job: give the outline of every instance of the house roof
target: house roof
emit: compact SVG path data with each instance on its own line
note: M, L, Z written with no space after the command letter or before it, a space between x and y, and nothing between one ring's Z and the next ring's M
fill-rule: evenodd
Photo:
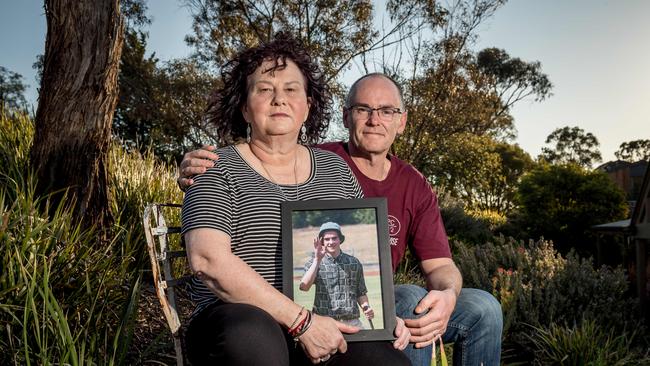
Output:
M629 219L597 225L592 226L591 229L595 231L602 232L608 232L613 233L624 232L630 229L630 219Z
M609 161L600 165L595 169L609 173L614 172L625 169L629 169L631 176L642 176L648 163L647 161L641 160L634 162L630 162L622 160L617 160L613 161Z
M610 172L622 169L627 167L631 165L629 162L621 160L617 160L613 161L610 161L602 164L597 167L596 166L596 170L602 170L600 171Z

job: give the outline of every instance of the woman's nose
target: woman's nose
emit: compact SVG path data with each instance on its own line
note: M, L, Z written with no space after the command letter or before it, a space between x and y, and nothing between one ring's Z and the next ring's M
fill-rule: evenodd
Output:
M274 105L281 105L286 103L286 97L282 91L276 91L273 96L272 103Z

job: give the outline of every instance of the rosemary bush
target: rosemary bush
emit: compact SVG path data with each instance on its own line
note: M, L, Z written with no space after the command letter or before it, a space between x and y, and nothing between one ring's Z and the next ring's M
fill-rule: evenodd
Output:
M459 241L453 242L454 258L463 275L465 287L473 287L480 288L492 293L501 303L504 315L504 340L522 344L530 348L530 338L526 336L530 331L529 325L542 327L554 324L565 326L580 324L583 319L593 320L600 327L611 329L618 334L622 334L634 324L638 327L634 318L637 308L637 301L628 295L628 281L622 268L603 267L595 269L590 259L581 258L571 252L565 259L554 249L552 243L544 240L525 242L499 237L490 242L480 245L468 245Z

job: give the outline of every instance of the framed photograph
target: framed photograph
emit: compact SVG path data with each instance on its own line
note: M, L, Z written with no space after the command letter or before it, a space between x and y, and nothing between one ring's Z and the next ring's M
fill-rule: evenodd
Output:
M285 294L299 304L319 315L331 317L339 321L362 328L360 332L353 334L344 334L346 341L393 340L396 323L393 282L388 227L386 198L366 198L368 199L298 201L282 203L283 271L283 290Z

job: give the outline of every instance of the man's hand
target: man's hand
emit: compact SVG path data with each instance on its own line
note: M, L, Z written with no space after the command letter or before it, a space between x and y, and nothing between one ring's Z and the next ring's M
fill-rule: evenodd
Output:
M397 318L397 324L394 333L397 339L393 343L395 349L404 350L409 343L410 333L409 329L405 325L404 320L398 317Z
M457 296L453 290L447 290L441 291L431 290L418 304L415 311L418 314L428 311L428 313L420 318L416 319L409 319L405 320L405 324L408 328L410 332L410 342L415 344L416 348L424 347L432 343L436 339L445 333L449 319L455 307Z
M191 151L185 154L179 168L179 177L177 178L177 182L181 190L185 191L188 187L194 183L192 176L205 173L207 169L214 166L214 160L218 160L218 155L212 152L216 149L214 146L209 145L205 145L200 149Z
M315 259L319 262L320 262L325 255L326 253L326 249L323 244L322 239L323 238L317 237L316 237L313 242Z
M364 314L368 320L372 320L374 317L374 311L372 307L370 307L370 305L366 303L362 308Z

